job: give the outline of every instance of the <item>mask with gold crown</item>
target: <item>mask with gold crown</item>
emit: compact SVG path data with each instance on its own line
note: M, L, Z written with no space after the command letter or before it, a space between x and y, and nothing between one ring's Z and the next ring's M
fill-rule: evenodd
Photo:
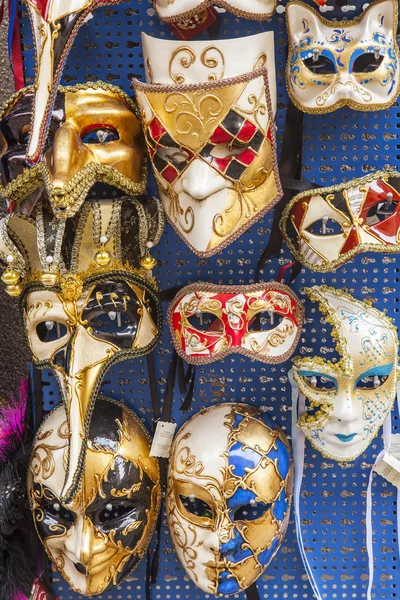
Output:
M158 202L150 200L147 212L142 203L127 198L108 201L88 200L75 220L58 220L41 203L37 204L35 219L14 213L0 222L0 258L8 265L2 276L7 292L13 296L20 295L26 334L35 364L40 368L52 368L59 384L66 407L71 438L68 456L69 464L61 496L62 501L68 501L73 495L79 482L84 462L84 451L93 405L105 372L112 364L147 354L154 348L160 336L162 322L161 307L157 287L145 267L154 266L154 260L149 254L149 247L158 241L161 234L163 221Z
M82 206L91 188L95 185L108 185L133 197L145 193L147 182L147 164L144 152L144 144L135 102L118 87L98 81L73 86L59 87L48 120L48 130L42 146L42 159L31 167L28 154L32 119L36 111L34 87L28 87L21 90L9 99L0 116L0 167L1 181L10 210L30 215L38 199L47 198L55 215L61 219L73 217Z

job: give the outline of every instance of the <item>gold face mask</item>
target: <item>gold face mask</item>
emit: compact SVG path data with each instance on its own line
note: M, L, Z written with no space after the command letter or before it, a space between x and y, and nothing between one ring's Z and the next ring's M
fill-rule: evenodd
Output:
M146 141L166 214L171 224L193 252L200 256L214 255L236 239L275 205L282 195L277 166L273 116L270 100L267 73L266 69L259 69L249 74L206 84L190 85L150 85L135 81L134 85L141 110Z
M147 168L145 163L143 141L134 103L121 89L101 82L59 88L50 121L48 134L42 161L29 168L26 157L30 123L33 107L34 92L32 88L27 88L19 92L8 102L0 118L0 159L2 183L11 210L17 210L30 214L33 205L44 189L56 216L60 218L73 217L81 207L91 187L98 182L109 184L131 195L141 194L145 192L147 180Z
M71 234L65 223L52 217L38 204L36 221L20 215L11 215L2 221L0 231L0 257L10 264L2 276L9 293L20 292L27 339L35 362L39 368L51 368L58 382L65 405L71 434L69 447L67 476L61 497L64 502L69 502L77 489L84 465L85 446L95 399L104 374L112 364L149 353L157 343L161 333L162 323L161 305L155 282L134 266L134 257L127 251L131 248L122 243L125 234L129 239L135 230L127 228L126 218L127 212L122 199L101 202L93 201L86 203L80 214L75 234ZM67 269L63 258L69 254L71 258Z
M158 460L149 456L151 438L136 415L121 404L103 397L98 397L89 430L85 465L80 488L67 504L61 501L62 488L66 473L69 434L68 423L64 407L60 405L45 419L36 435L28 475L28 490L34 522L40 539L50 559L76 593L88 596L100 594L121 583L144 556L157 519L161 499Z

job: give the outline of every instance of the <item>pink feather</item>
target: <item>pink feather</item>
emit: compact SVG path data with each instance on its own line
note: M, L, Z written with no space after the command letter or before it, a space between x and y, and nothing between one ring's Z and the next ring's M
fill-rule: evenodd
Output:
M0 405L0 462L6 462L10 454L16 450L20 445L21 439L24 433L25 427L25 418L27 405L28 389L29 386L28 377L21 382L19 392L17 397L12 397L9 402Z

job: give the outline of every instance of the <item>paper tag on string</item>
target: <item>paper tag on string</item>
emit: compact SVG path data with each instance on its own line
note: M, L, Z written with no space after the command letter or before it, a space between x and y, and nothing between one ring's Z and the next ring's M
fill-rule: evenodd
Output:
M375 466L374 470L380 475L399 489L400 489L400 434L392 434L389 451L385 453L380 461Z
M150 456L162 458L169 458L171 446L176 428L176 423L167 422L163 421L158 421L157 424L150 452Z
M49 600L49 596L43 586L43 585L40 580L36 580L33 585L29 598L29 600Z

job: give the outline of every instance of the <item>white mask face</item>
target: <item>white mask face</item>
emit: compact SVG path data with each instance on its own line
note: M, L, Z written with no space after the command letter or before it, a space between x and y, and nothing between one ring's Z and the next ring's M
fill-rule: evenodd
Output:
M207 8L217 5L241 17L256 20L265 20L271 17L275 10L276 3L275 0L153 0L155 8L161 20L172 22L184 21L191 17L205 12Z
M301 416L298 426L316 449L329 458L340 461L351 461L358 457L369 445L392 408L396 395L398 348L397 330L388 317L381 312L341 291L325 286L309 288L307 293L311 300L319 303L320 310L326 315L327 320L332 326L340 358L338 362L325 361L320 357L294 358L294 377L301 391L311 403L312 409Z
M170 458L167 497L167 517L175 550L187 574L200 589L209 594L236 594L248 588L264 571L278 550L286 531L290 512L293 472L290 446L282 430L258 409L242 404L231 403L214 406L201 411L184 424L174 439Z
M237 239L240 235L269 211L282 196L277 164L273 117L269 95L267 71L263 68L247 74L206 84L172 86L134 82L135 91L141 110L146 141L166 214L171 224L192 250L200 256L212 256Z
M204 82L217 81L252 72L258 68L267 66L272 108L275 115L277 102L276 83L274 37L274 33L270 31L246 37L222 40L179 41L160 39L142 33L142 42L146 83L174 85L194 84Z
M303 111L309 113L326 113L346 105L358 110L379 110L391 106L397 99L400 83L399 50L396 42L397 26L397 3L392 0L379 0L372 4L357 18L351 21L329 21L321 17L316 11L297 1L290 2L286 9L289 40L289 52L286 72L289 93L293 102Z

